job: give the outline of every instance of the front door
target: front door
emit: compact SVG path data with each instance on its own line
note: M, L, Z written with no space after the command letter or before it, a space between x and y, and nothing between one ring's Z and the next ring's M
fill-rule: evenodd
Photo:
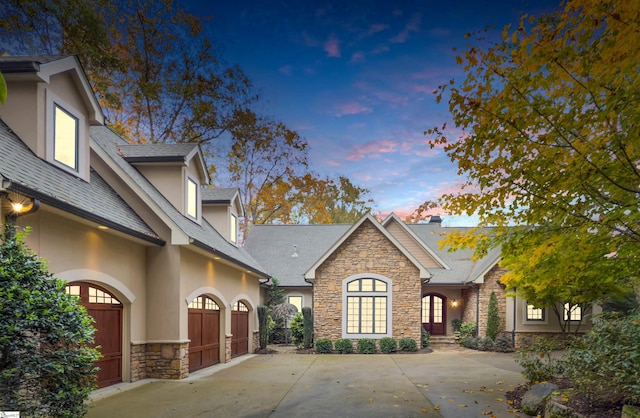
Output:
M87 312L95 321L94 325L96 329L94 336L94 346L100 346L99 350L103 357L94 364L98 367L97 378L97 384L99 388L122 382L122 334L123 306L118 299L106 290L96 285L87 283L74 282L66 286L67 293L79 297L82 305L86 308Z
M432 335L446 335L446 298L445 296L433 293L428 293L423 296L422 301L422 324L424 329Z

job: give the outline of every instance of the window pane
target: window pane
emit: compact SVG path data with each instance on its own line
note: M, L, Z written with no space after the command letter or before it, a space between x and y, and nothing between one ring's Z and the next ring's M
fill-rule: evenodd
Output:
M56 105L54 108L54 159L59 162L77 171L78 125L78 120Z
M374 333L386 333L386 297L375 297L375 328Z
M426 296L422 298L422 322L425 323L430 323L430 296Z
M347 291L351 292L354 291L359 291L360 280L356 280L349 282L347 286Z
M231 220L230 229L230 238L232 243L237 243L237 219L235 215L231 215L230 222Z
M442 323L443 321L443 299L439 297L435 296L433 296L433 323Z
M582 319L582 314L581 307L578 305L571 305L567 302L564 306L564 320L567 321L581 321Z
M202 297L197 297L191 301L188 306L189 308L196 309L202 309Z
M359 297L347 297L347 333L359 333L359 321L360 317L359 312Z
M204 300L205 301L204 308L206 310L219 310L219 307L216 302L211 299L207 297L205 297Z
M73 296L80 296L80 286L78 285L67 285L66 288L66 293Z
M187 193L187 214L193 218L197 218L198 213L197 212L197 184L192 180L188 178Z
M249 312L248 311L250 310L248 308L243 302L239 301L234 305L233 311Z
M386 292L387 290L387 284L383 281L379 280L375 280L375 291L378 292Z
M373 321L374 297L360 297L361 305L361 333L373 333Z
M89 303L112 304L120 304L120 302L109 294L99 289L94 288L89 286Z
M302 306L302 296L289 296L288 299L288 303L295 306L297 310L297 312L301 312Z
M529 304L527 306L527 320L531 320L534 321L538 320L540 321L544 320L543 308L537 308L533 305Z
M373 290L373 279L361 279L361 291L366 292L374 291Z

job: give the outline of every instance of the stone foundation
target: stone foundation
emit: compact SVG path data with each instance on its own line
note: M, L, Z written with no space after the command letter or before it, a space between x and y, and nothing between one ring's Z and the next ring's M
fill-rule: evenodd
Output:
M130 381L133 382L143 379L147 377L146 372L147 374L146 366L147 368L147 350L146 343L131 343L130 376Z
M182 379L188 377L189 373L188 368L188 342L174 343L147 343L146 360L146 378L173 379Z
M252 346L254 351L260 347L259 342L259 331L254 331L253 336L252 342L253 344Z
M232 357L232 347L231 349L232 341L232 335L225 335L225 357L224 362L226 363L231 361Z

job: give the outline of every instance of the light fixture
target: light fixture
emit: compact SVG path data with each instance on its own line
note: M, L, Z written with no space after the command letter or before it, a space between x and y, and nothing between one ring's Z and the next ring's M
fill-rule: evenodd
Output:
M103 230L107 230L110 228L104 225L98 225L98 229Z
M15 219L20 216L32 213L38 210L40 203L38 199L31 198L20 194L15 192L10 192L6 197L9 203L9 212L6 217L10 218ZM3 183L7 180L3 180Z
M451 307L455 307L454 308L458 306L458 301L456 299L452 299L451 305L453 306Z

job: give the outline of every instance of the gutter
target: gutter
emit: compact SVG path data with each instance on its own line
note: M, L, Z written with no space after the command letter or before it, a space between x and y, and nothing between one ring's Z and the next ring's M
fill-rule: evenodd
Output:
M43 193L21 185L17 188L13 188L13 183L6 189L14 192L28 195L30 197L48 205L85 219L108 227L112 229L134 237L163 247L167 243L159 237L154 237L132 229L124 227L117 223L103 218L92 213L78 208L72 205L51 197Z
M212 253L219 257L238 265L247 270L259 276L266 278L265 283L272 277L270 275L244 263L230 256L225 253L210 246L196 239L190 238L191 243L197 247Z

